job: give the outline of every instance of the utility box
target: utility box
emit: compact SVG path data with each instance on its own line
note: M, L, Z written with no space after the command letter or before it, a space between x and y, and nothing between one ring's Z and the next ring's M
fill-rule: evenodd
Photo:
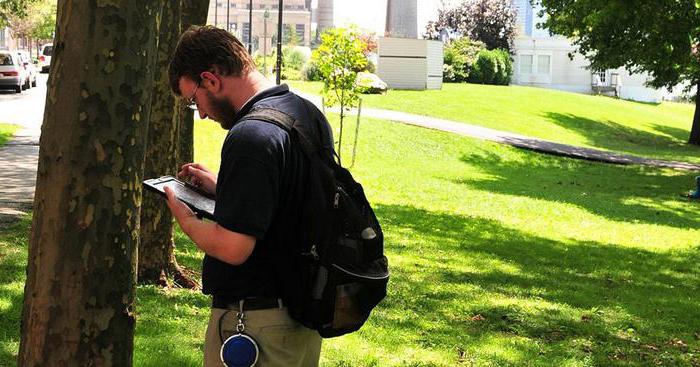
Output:
M377 75L388 84L389 89L405 89L414 90L441 89L442 85L443 59L443 45L441 41L400 38L380 38L378 42L378 56Z

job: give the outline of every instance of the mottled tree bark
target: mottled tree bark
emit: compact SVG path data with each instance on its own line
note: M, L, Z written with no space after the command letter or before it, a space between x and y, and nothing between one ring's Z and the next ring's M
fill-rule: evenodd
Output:
M187 109L181 118L180 122L178 164L180 165L194 161L193 139L194 113L192 110ZM209 5L209 0L182 0L182 32L186 30L192 25L202 25L206 24Z
M695 110L694 117L690 134L689 140L689 144L700 145L700 80L698 80L696 84Z
M153 83L156 40L161 0L112 0L80 1L60 0L58 4L57 28L40 145L38 171L22 321L22 329L18 362L19 366L128 366L132 364L134 321L133 309L144 149Z
M164 0L158 47L158 56L150 119L144 171L144 177L150 178L176 174L178 161L179 104L170 89L168 78L168 66L180 35L181 0ZM163 198L153 193L145 193L141 209L141 237L138 258L138 283L168 285L167 278L171 275L179 285L189 288L195 288L199 286L185 275L176 262L172 232L173 227L172 216Z

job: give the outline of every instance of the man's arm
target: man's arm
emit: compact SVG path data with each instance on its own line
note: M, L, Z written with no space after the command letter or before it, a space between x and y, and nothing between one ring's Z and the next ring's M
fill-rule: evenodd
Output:
M239 265L245 262L251 254L256 242L256 238L252 236L231 231L221 226L216 223L199 220L191 209L177 198L169 187L165 187L165 191L167 196L167 203L173 215L182 229L193 241L198 247L208 255L227 263L234 265Z

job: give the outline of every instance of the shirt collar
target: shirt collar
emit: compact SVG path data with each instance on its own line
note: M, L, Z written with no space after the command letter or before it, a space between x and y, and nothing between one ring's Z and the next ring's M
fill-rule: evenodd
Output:
M247 101L236 114L234 118L234 125L239 121L246 115L247 115L256 103L266 98L283 94L287 93L289 91L289 87L285 84L281 84L264 90L256 94Z

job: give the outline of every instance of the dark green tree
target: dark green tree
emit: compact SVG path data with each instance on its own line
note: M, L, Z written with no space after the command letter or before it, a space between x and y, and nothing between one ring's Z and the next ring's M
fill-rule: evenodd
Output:
M538 0L543 8L542 13L547 15L546 20L542 25L554 33L570 37L581 53L590 61L592 69L609 69L623 67L632 72L647 72L651 77L650 86L658 88L665 87L670 88L681 83L688 83L690 87L700 88L700 0L639 0L635 1L621 0ZM695 101L696 107L689 140L690 144L700 145L700 93L696 93Z

